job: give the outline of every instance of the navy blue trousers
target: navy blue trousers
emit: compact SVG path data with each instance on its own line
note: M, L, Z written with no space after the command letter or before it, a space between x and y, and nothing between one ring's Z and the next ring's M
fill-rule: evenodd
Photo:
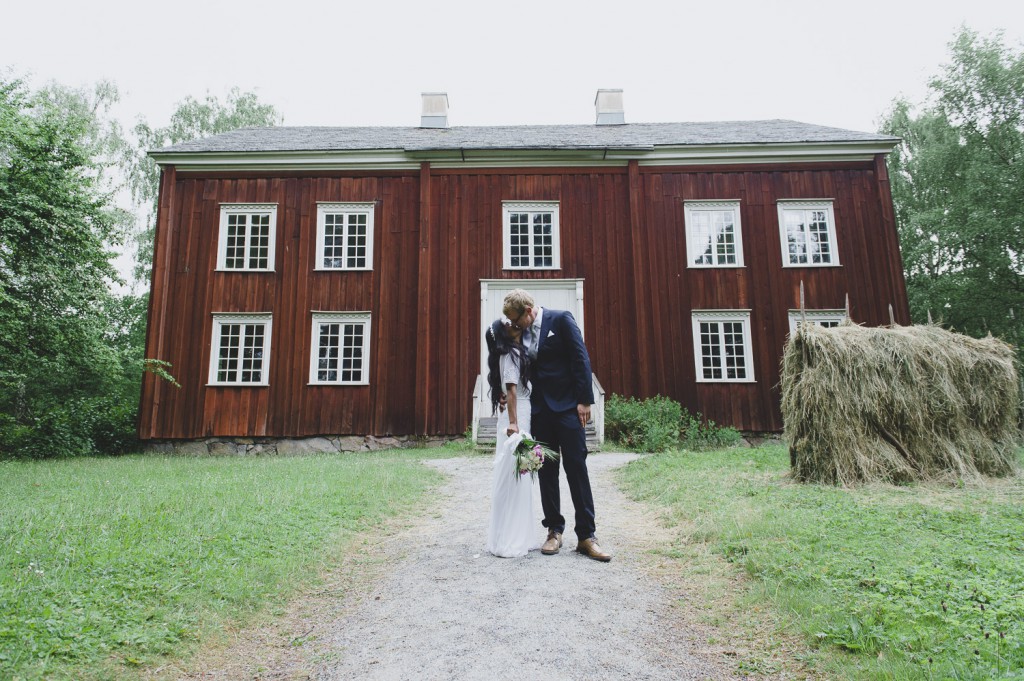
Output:
M577 411L555 412L543 408L532 413L532 434L534 438L560 454L560 460L546 461L539 472L539 481L544 518L542 524L550 530L563 533L566 522L560 511L559 461L565 470L568 485L575 510L575 532L579 540L595 537L595 516L594 505L586 462L587 456L585 433L579 423Z

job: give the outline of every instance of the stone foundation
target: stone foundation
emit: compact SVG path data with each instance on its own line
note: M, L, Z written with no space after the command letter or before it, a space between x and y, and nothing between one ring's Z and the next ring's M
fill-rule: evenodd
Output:
M187 456L231 456L300 455L318 453L362 452L389 449L425 448L441 446L451 441L462 440L464 436L434 436L430 437L408 436L382 437L350 436L326 436L307 438L277 438L225 437L207 438L200 440L155 440L143 442L142 453Z

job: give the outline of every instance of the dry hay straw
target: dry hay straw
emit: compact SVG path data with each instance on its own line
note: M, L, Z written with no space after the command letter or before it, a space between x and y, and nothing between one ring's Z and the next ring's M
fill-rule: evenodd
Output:
M795 480L844 485L875 481L901 483L922 480L956 481L977 479L980 475L1003 476L1015 473L1020 434L1017 419L1020 395L1014 349L996 338L974 339L931 325L871 329L849 323L830 329L802 322L787 343L782 360L782 412Z

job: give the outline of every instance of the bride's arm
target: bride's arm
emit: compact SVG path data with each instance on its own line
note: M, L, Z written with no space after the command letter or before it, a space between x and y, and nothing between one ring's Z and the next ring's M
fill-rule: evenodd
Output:
M517 386L514 382L506 385L507 397L507 403L509 419L509 425L506 434L510 436L514 433L519 432L518 424L517 405Z

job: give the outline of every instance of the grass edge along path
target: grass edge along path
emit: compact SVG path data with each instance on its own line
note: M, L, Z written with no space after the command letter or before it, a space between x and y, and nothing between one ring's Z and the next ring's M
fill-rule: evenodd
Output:
M444 449L393 451L323 456L247 458L196 458L137 456L29 462L0 462L0 678L137 678L142 669L187 656L221 627L242 624L316 579L325 561L338 556L337 546L349 537L372 529L397 514L415 512L442 476L418 462L426 456L446 455Z
M842 679L979 679L1024 678L1024 478L990 480L957 488L923 485L900 487L878 485L851 489L792 483L787 476L788 456L784 446L697 453L675 452L647 456L621 469L618 482L632 498L662 507L668 523L678 530L678 542L661 556L675 561L677 572L716 572L726 560L750 578L745 590L722 584L739 609L770 609L765 615L805 641L805 649L795 653L814 675ZM728 622L729 626L758 626L756 613L748 623Z

